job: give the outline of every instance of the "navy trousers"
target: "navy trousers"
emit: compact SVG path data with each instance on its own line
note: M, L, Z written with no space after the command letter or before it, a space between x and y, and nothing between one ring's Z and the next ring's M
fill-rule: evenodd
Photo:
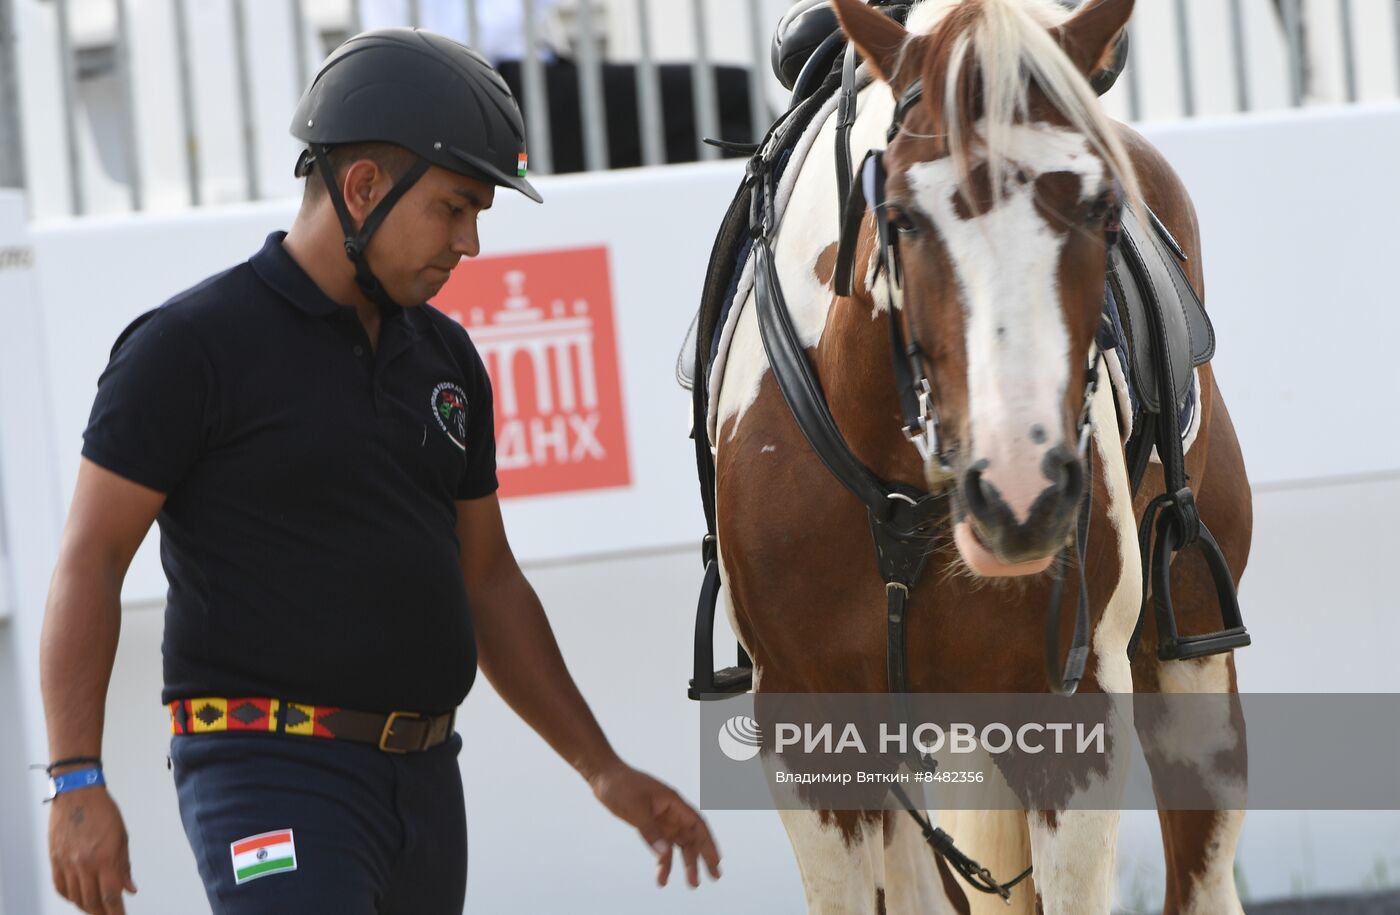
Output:
M223 733L173 737L170 750L181 815L214 915L306 915L311 912L350 915L462 915L468 862L465 808L457 757L462 744L459 734L427 752L400 755L384 753L373 747L328 739L282 735Z

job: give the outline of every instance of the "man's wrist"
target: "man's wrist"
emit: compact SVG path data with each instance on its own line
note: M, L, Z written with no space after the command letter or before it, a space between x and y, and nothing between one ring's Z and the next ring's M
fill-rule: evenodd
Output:
M45 772L49 777L86 768L96 768L100 769L104 766L102 759L96 754L90 755L73 755L55 759L43 768Z
M67 794L84 789L105 787L105 778L101 768L89 766L72 771L51 776L49 783L49 793L45 800L53 801Z
M621 759L610 746L605 745L601 750L593 755L579 758L574 763L574 767L585 780L590 783L610 769L623 764Z

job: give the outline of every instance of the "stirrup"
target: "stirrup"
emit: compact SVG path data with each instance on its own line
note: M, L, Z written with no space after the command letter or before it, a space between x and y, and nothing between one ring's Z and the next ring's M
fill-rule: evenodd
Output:
M1224 627L1217 632L1184 636L1179 635L1171 596L1170 579L1171 556L1179 547L1181 533L1178 518L1165 512L1158 521L1156 550L1152 565L1153 579L1152 587L1158 634L1158 656L1161 661L1190 660L1227 652L1251 645L1251 638L1243 623L1236 593L1228 566L1216 541L1204 523L1199 523L1196 544L1200 549L1214 580Z
M696 701L712 701L721 700L749 692L752 687L752 668L735 666L721 669L712 673L708 682L701 682L691 679L687 697Z
M693 678L689 681L688 698L697 701L711 701L724 699L747 692L752 688L752 663L741 645L738 649L738 657L736 666L716 670L714 666L713 647L714 619L720 584L717 558L708 555L711 551L707 537L707 558L705 575L697 607L695 631Z

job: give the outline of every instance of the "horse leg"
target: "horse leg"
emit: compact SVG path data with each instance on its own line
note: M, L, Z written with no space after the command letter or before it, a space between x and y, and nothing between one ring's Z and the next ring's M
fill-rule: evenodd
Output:
M930 848L919 827L905 811L886 811L884 816L885 902L888 915L969 915L970 909L966 893L945 861ZM925 813L937 823L937 812Z
M886 911L882 813L836 812L784 809L780 814L796 857L804 887L809 915L883 915Z
M1232 868L1245 816L1242 810L1160 810L1159 817L1163 838L1167 874L1164 915L1243 915ZM1202 773L1206 788L1225 777L1244 778L1243 722L1223 704L1209 708L1215 721L1191 721L1191 732L1210 735L1211 746L1200 751L1198 758L1209 761ZM1233 693L1237 690L1232 657L1219 655L1196 660L1159 663L1159 688L1163 694ZM1222 776L1217 769L1221 758L1230 758L1231 771ZM1149 763L1156 781L1160 762L1149 751ZM1179 780L1183 776L1179 761L1173 760L1171 777ZM1220 746L1223 757L1211 751ZM1149 746L1150 736L1144 736L1144 745Z
M1166 872L1165 914L1242 913L1232 869L1244 817L1240 810L1161 810L1159 814L1165 852ZM1223 550L1237 587L1246 563L1251 539L1252 507L1243 461L1227 409L1215 388L1212 373L1202 367L1203 403L1209 404L1205 430L1196 447L1205 446L1203 460L1192 452L1201 466L1190 470L1198 482L1197 501L1201 516ZM1169 694L1236 694L1237 684L1233 655L1218 655L1195 660L1158 662L1155 626L1145 620L1142 643L1132 666L1136 690ZM1200 788L1208 791L1213 787L1242 788L1245 777L1244 722L1232 702L1209 706L1213 721L1190 720L1187 733L1203 735L1210 743L1193 750ZM1213 582L1203 560L1195 550L1180 553L1172 568L1172 594L1181 632L1189 634L1219 629L1220 620ZM1180 780L1185 770L1179 758L1183 748L1174 746L1170 760L1150 750L1157 745L1156 735L1173 725L1169 720L1147 721L1140 717L1136 724L1156 784L1168 777Z
M1031 811L1027 815L1031 843L1038 910L1048 915L1110 915L1113 895L1116 842L1120 815L1118 810L1062 810L1058 811Z
M1138 718L1139 732L1155 785L1169 781L1192 792L1208 795L1221 789L1242 797L1246 771L1244 723L1233 704L1223 701L1205 706L1193 702L1190 713L1168 707L1165 718L1154 716L1151 722ZM1162 810L1158 812L1164 846L1166 870L1165 915L1243 915L1232 869L1244 819L1243 810ZM1153 686L1163 695L1233 694L1237 691L1233 656L1218 655L1194 660L1159 662L1151 656ZM1201 746L1181 747L1179 736L1169 749L1159 746L1159 735L1165 733L1201 735ZM1177 606L1188 589L1173 585Z

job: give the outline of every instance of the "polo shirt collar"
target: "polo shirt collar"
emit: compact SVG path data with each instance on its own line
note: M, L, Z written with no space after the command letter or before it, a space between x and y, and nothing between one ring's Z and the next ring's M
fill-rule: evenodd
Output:
M321 289L285 249L283 241L288 233L284 231L275 231L268 236L261 250L250 259L250 264L261 279L301 311L316 317L327 317L347 311L353 311L353 307L337 303ZM391 314L381 306L384 318L402 317L410 327L418 328L419 320L411 314L420 309L397 306Z

